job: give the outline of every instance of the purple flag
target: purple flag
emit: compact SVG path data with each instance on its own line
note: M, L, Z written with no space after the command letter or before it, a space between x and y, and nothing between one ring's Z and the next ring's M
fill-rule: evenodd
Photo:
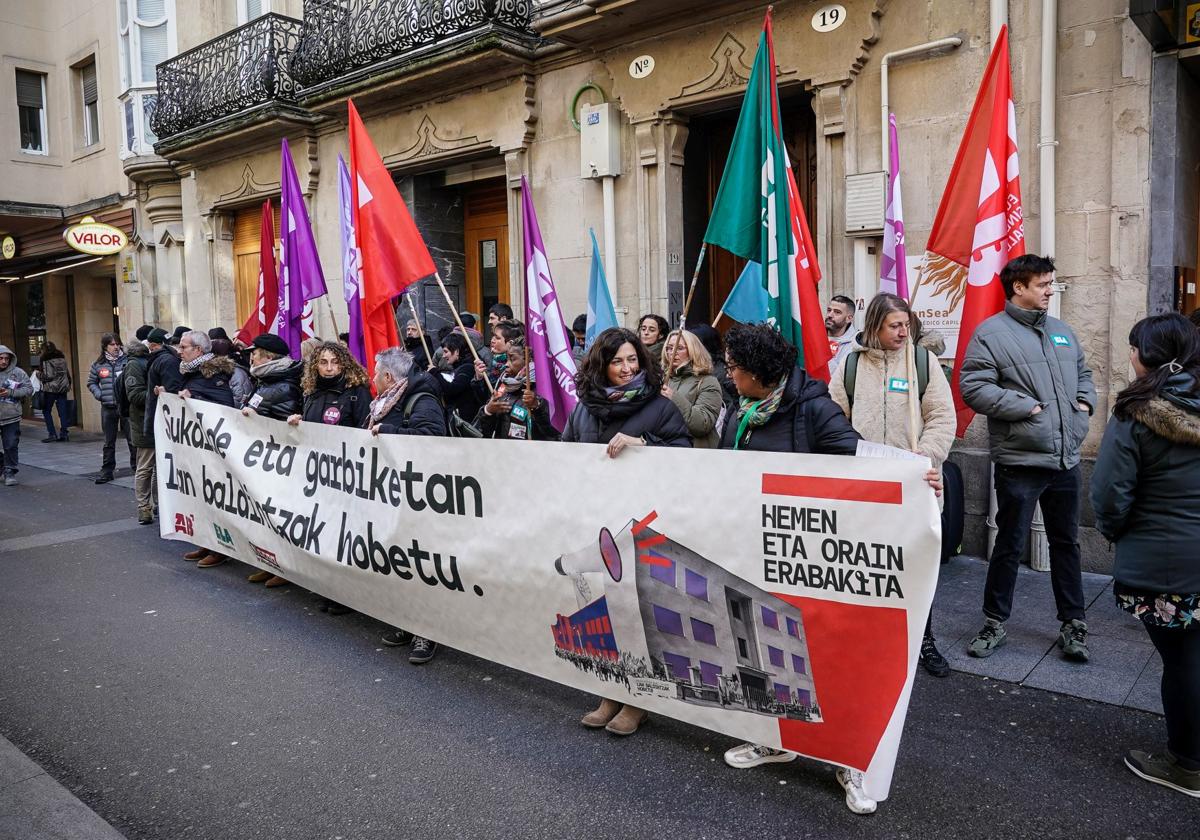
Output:
M560 433L577 402L574 380L576 372L569 339L557 297L527 181L522 176L523 263L525 275L525 316L528 329L528 342L536 379L536 393L547 400L552 424Z
M889 113L889 163L881 270L880 291L895 294L907 300L909 296L907 276L902 202L897 129L895 115Z
M366 365L366 357L362 324L360 258L353 223L351 182L347 165L343 157L338 154L338 180L341 229L343 282L343 292L349 315L349 349L352 356L362 364Z
M326 286L311 226L286 137L281 146L281 209L279 303L276 332L298 356L303 335L302 321L306 302L326 294Z

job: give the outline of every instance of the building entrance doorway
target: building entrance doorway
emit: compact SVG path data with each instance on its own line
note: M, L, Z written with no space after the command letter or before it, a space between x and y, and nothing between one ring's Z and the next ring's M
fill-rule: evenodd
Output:
M497 303L510 303L509 284L507 199L504 180L498 179L479 183L464 188L464 239L467 309L477 314L482 322L486 322L488 308Z

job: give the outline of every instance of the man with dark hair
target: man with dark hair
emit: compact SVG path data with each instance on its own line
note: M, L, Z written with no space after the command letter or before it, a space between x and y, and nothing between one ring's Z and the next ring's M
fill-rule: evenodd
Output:
M493 326L497 323L504 320L512 320L514 316L513 309L507 303L498 302L489 307L488 314L488 324L489 328Z
M855 306L854 300L844 295L835 295L831 299L826 311L825 323L832 356L829 365L831 378L852 347L857 333L853 325Z
M464 327L471 329L475 328L478 321L477 317L472 313L465 311L459 313L459 317Z
M972 656L987 657L1008 640L1003 624L1010 617L1020 558L1024 551L1035 505L1040 503L1049 544L1052 586L1061 625L1057 642L1068 659L1084 662L1089 658L1078 537L1081 483L1079 455L1096 401L1092 375L1075 334L1064 322L1046 315L1053 289L1055 267L1052 259L1030 254L1011 259L999 276L1007 298L1004 310L983 321L970 338L960 372L961 396L968 407L987 418L998 508L996 542L989 561L983 608L986 623L967 648Z
M572 350L572 356L578 369L586 350L585 345L586 340L587 320L586 314L580 314L574 320L572 326L573 343Z

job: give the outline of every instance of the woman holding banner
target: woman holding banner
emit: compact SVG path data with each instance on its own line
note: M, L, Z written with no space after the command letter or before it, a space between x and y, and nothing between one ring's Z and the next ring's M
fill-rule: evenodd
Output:
M708 352L694 333L677 329L669 334L663 348L661 363L667 378L661 393L672 401L681 412L691 437L693 448L716 448L719 441L716 425L723 406L721 385L713 374L713 362Z
M306 361L300 383L303 394L302 412L290 415L286 421L295 427L300 421L357 428L362 428L370 409L369 377L366 370L350 354L345 346L336 342L323 342L316 345Z
M562 435L563 442L600 443L606 445L609 457L616 457L627 448L641 446L668 446L691 447L691 438L682 416L672 401L660 393L663 385L661 372L651 357L647 348L631 330L610 327L599 334L585 355L576 377L577 404L568 419ZM604 728L613 735L632 735L648 716L644 710L605 698L596 709L583 717L580 723L589 728Z
M863 332L857 335L833 376L829 393L864 439L927 456L939 472L949 453L955 435L956 418L950 386L935 356L923 346L914 346L910 339L916 339L910 308L904 298L883 292L872 299L867 307ZM920 652L920 663L932 676L943 677L950 675L950 666L936 647L929 615Z
M1166 751L1128 750L1123 761L1138 777L1193 797L1200 797L1200 564L1195 547L1200 537L1200 334L1184 316L1174 313L1148 317L1134 325L1129 337L1130 359L1137 378L1118 395L1097 457L1090 493L1098 530L1116 545L1113 579L1118 606L1140 619L1162 661L1161 696L1167 731Z

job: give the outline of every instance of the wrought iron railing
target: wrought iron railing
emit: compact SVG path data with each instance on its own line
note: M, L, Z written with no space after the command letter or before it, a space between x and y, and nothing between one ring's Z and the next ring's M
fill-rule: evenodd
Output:
M301 37L302 25L300 21L273 13L261 16L249 23L157 65L158 99L151 118L151 126L160 140L271 101L295 102L297 85L291 73L291 57Z
M293 59L292 73L302 87L312 87L355 70L398 57L428 45L492 25L500 25L533 36L530 23L534 0L305 0L303 31Z

